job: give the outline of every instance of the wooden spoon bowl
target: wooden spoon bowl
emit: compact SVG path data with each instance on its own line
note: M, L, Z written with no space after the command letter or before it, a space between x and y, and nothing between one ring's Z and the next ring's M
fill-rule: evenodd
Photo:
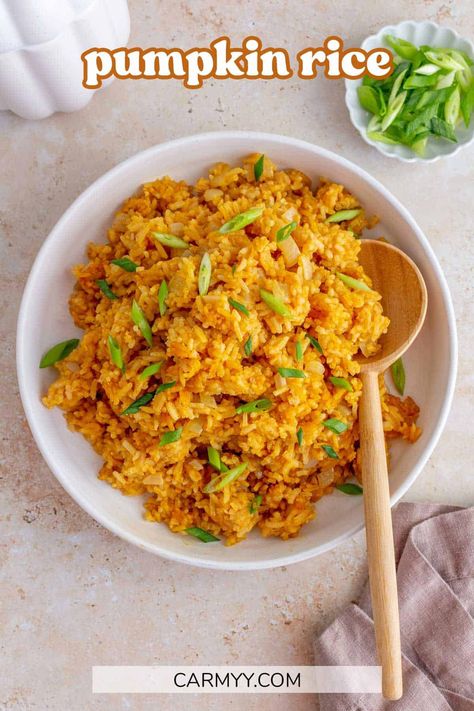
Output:
M373 356L365 359L362 355L358 358L361 368L362 392L359 414L360 444L368 561L374 623L378 659L382 666L382 690L385 697L392 700L400 698L403 692L400 635L396 574L387 462L378 377L406 351L418 334L423 324L427 307L427 291L422 275L412 260L399 249L385 242L374 240L362 240L359 260L377 292L381 294L384 313L390 320L388 331L380 340L381 350Z
M367 275L371 278L374 290L381 294L383 311L390 320L389 330L380 339L381 351L369 358L360 357L361 372L376 370L381 374L406 351L419 333L425 319L427 307L427 290L422 276L417 266L406 254L391 244L378 240L361 240L361 251L359 255L359 261Z

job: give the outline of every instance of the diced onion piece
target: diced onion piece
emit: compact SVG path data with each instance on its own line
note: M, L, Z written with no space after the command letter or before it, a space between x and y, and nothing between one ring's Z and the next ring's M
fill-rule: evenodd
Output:
M150 485L163 486L163 480L162 476L155 474L154 474L147 477L142 482L146 485Z
M180 222L176 222L174 223L173 223L169 226L170 232L176 236L181 236L184 232L184 224Z
M313 276L313 265L310 259L305 255L303 255L301 259L302 267L303 271L303 275L306 280L311 280Z
M306 364L306 370L311 373L323 375L325 372L325 368L322 362L317 360L314 360Z
M205 201L210 201L220 197L223 195L223 191L217 188L208 188L204 193L204 197Z
M296 264L301 253L299 248L292 236L290 235L286 240L280 243L280 248L285 260L286 265L290 267Z

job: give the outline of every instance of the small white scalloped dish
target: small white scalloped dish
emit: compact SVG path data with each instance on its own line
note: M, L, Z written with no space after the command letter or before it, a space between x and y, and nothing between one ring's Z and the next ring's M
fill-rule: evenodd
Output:
M345 99L351 121L362 137L364 141L378 150L381 154L407 162L433 162L445 156L455 155L465 146L469 145L474 139L474 118L468 129L462 121L456 126L457 143L435 138L429 139L424 157L417 155L408 146L387 144L370 140L367 135L367 128L371 115L360 105L357 90L363 80L353 80L345 79L346 91ZM384 27L376 34L370 36L363 41L361 47L367 51L382 46L390 49L385 39L386 35L391 34L408 41L417 46L426 45L456 49L464 51L474 60L474 47L471 42L463 38L451 28L442 27L431 21L416 22L412 21L405 21L395 25L388 25Z
M413 445L398 441L391 446L390 485L392 505L401 498L417 477L434 448L445 422L453 394L457 357L455 321L447 284L429 243L409 213L386 188L358 166L335 154L312 144L289 137L243 131L225 131L191 136L158 145L136 155L112 169L93 184L72 204L48 236L35 260L23 296L17 328L17 371L22 401L32 433L44 458L59 481L80 506L110 531L148 551L173 560L210 568L244 570L273 567L303 560L332 548L362 528L364 521L362 497L347 496L337 491L316 503L316 519L303 527L298 537L287 541L263 537L254 530L245 541L229 548L221 542L205 544L189 536L171 533L166 525L144 521L142 497L124 496L96 477L102 461L82 436L69 430L59 409L48 410L40 400L55 377L54 369L38 369L40 358L52 344L82 334L73 324L68 308L68 300L74 285L71 266L84 260L88 241L106 242L106 231L122 201L137 190L141 184L163 175L193 183L217 161L236 163L249 153L262 152L269 156L282 168L294 167L306 173L316 183L321 175L344 185L359 198L368 213L379 215L381 222L372 233L375 237L383 235L410 255L423 273L428 292L428 312L422 331L404 359L407 373L406 393L412 396L421 408L419 422L423 433Z

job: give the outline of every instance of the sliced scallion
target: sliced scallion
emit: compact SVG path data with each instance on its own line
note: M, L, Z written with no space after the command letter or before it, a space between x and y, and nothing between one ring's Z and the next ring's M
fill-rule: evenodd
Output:
M347 286L355 290L371 291L371 288L364 282L356 279L340 272L336 272L337 277Z
M147 393L146 393L131 403L121 414L124 415L130 415L135 414L145 405L152 401L156 394L157 390Z
M190 527L186 529L186 533L191 536L196 538L205 543L214 542L221 540L209 532L201 528L197 527Z
M212 266L209 254L205 252L202 257L199 269L198 282L198 290L200 295L203 296L207 294L209 288L211 276L211 270Z
M181 249L185 249L189 247L188 243L179 237L168 233L154 232L153 231L152 235L159 243L166 247L170 248Z
M430 124L431 132L435 135L442 137L452 142L457 142L457 138L454 130L451 124L444 120L440 118L435 116L431 120Z
M321 445L321 448L325 451L328 456L329 457L333 459L339 459L338 455L333 448L329 445Z
M158 300L160 316L164 316L167 310L167 306L166 301L168 294L168 288L166 280L163 280L160 285L158 293Z
M128 272L135 272L138 267L139 266L127 257L111 260L111 264L115 265Z
M253 346L252 345L252 340L251 336L249 336L244 345L244 351L246 356L249 357L252 353Z
M126 373L125 372L125 364L123 358L122 352L120 346L116 340L112 335L109 335L107 341L109 351L112 362L121 370L122 374Z
M307 333L306 332L306 336L310 342L313 347L321 354L323 354L323 351L321 346L318 340L313 336Z
M241 464L227 471L222 473L215 477L204 487L203 491L206 493L214 493L220 491L243 474L249 463L241 463Z
M407 96L407 91L403 91L394 99L393 103L388 105L386 114L383 118L382 122L381 127L382 132L386 131L392 124L395 120L402 109ZM429 79L427 78L419 77L419 79ZM410 78L415 80L415 77Z
M305 372L299 369L280 367L277 372L284 378L305 378L307 377Z
M154 363L146 367L138 376L140 380L145 380L158 372L161 368L163 361L159 361L161 362Z
M362 209L350 209L348 210L342 210L335 213L326 219L326 223L339 223L343 221L348 221L353 219L361 213Z
M455 126L460 112L461 97L460 88L455 88L450 95L444 106L444 118L446 122L452 126Z
M263 289L260 289L260 295L262 299L270 309L279 315L285 317L291 317L291 312L285 304L281 300L274 296L274 294Z
M351 392L353 391L353 388L350 382L346 379L342 377L340 377L330 376L329 379L332 384L336 387L344 389Z
M264 158L265 160L264 154L262 154L255 163L254 166L254 176L257 183L260 179L263 173L264 165Z
M404 392L406 379L406 375L403 361L400 356L391 366L391 373L394 385L399 393L403 396Z
M357 484L347 482L340 485L336 485L335 488L345 494L354 496L363 495L363 490L361 486Z
M40 360L39 368L45 368L51 366L67 357L79 344L80 340L78 339L71 339L58 343L46 352Z
M299 446L301 447L303 442L304 432L303 434L303 429L300 427L297 431L297 441Z
M276 236L276 243L280 243L286 240L294 230L297 226L297 222L293 221L288 224L282 227L277 231Z
M151 328L141 308L134 299L132 303L131 316L132 320L138 327L143 336L150 347L153 342L153 338Z
M262 495L256 495L253 499L249 506L249 513L251 514L255 514L258 510L261 505L263 499Z
M301 362L303 359L303 350L301 342L298 340L295 345L295 357L297 362Z
M158 387L155 394L159 394L175 386L176 385L176 381L168 381L170 382L163 383Z
M140 408L149 403L157 395L171 388L176 385L176 381L171 381L169 382L160 384L160 386L153 391L145 394L131 403L121 414L126 415L136 414Z
M247 316L251 315L250 314L249 310L242 304L239 302L229 297L228 300L229 304L235 309L243 313Z
M207 448L208 460L209 464L213 467L220 472L222 471L222 466L219 452L214 448L212 446L208 446Z
M225 234L240 230L252 223L262 215L264 208L262 207L255 207L237 215L223 225L219 230L220 234Z
M113 300L119 299L118 298L118 297L111 289L109 285L106 280L102 279L98 279L100 280L96 280L96 282L98 286L101 291L108 299Z
M181 437L183 429L184 428L180 427L175 430L169 431L163 434L160 440L159 445L161 447L173 443L177 442Z
M272 405L272 401L266 398L262 398L251 402L244 403L236 408L236 414L242 414L247 413L260 412L268 410Z
M379 97L377 92L375 88L367 86L362 85L358 87L357 92L360 104L366 110L375 115L379 113L380 108L379 101Z
M414 58L418 51L417 47L408 41L401 38L398 38L393 35L386 35L385 38L390 47L402 58L407 60L411 60Z
M348 425L335 418L330 418L322 423L324 427L330 430L336 434L341 434L348 429Z

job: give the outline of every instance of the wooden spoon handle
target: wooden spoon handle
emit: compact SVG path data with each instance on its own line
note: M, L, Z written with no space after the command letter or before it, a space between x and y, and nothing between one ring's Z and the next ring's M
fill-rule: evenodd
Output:
M378 379L377 372L362 373L362 383L363 387L359 417L365 516L369 574L377 652L382 668L382 688L384 697L393 700L399 699L403 693L402 679L400 633L396 573L387 464Z

